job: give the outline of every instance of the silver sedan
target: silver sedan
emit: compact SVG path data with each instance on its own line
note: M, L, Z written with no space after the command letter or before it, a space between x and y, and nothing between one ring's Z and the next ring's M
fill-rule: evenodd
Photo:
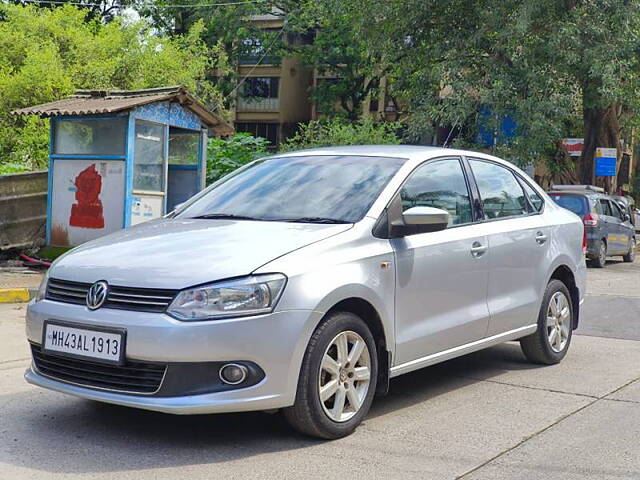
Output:
M584 231L580 218L556 205L526 174L508 162L481 153L439 148L398 146L335 147L294 152L257 160L212 185L165 218L120 231L72 250L54 263L27 313L27 334L34 360L24 376L31 384L98 401L172 413L189 414L281 409L296 430L325 439L349 435L367 414L375 395L385 394L393 377L506 341L519 340L526 358L545 365L560 362L569 349L585 290Z

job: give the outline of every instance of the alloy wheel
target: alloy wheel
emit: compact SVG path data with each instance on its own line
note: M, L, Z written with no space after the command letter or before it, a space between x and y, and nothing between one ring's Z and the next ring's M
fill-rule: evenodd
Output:
M345 422L354 416L360 409L369 390L371 371L371 360L369 350L364 339L354 331L344 331L336 335L327 348L323 356L320 369L318 382L320 401L324 411L329 418L336 422Z
M571 310L569 305L569 301L563 292L557 292L551 297L547 311L547 333L550 347L554 352L559 353L565 348L569 338L571 326Z

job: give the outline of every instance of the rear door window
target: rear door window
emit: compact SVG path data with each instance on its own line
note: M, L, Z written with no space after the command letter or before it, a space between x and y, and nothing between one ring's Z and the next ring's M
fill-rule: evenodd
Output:
M560 193L554 193L552 192L548 194L558 205L580 216L584 216L590 212L588 200L584 196Z
M609 216L613 216L610 203L607 199L599 199L599 201L603 211L603 214Z
M527 197L532 208L534 212L540 212L543 206L543 201L539 194L525 181L521 179L521 183Z
M490 219L519 216L528 214L528 206L524 192L514 175L511 171L499 165L482 160L470 159L469 161L480 192L485 218Z
M618 205L614 202L610 202L612 207L613 216L617 218L622 221L623 219L623 215L622 211Z

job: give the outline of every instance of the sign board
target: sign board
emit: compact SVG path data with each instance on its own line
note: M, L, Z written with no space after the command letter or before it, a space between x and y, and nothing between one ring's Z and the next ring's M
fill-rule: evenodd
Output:
M131 225L136 225L151 220L159 218L163 215L164 197L162 194L143 194L134 192L131 213Z
M617 148L597 148L595 155L595 176L605 176L612 177L616 176L617 152Z
M584 148L584 138L566 138L562 140L564 149L568 152L570 156L581 156Z
M118 160L103 161L80 159L54 159L51 213L51 225L50 244L56 246L75 246L123 228L124 203L124 161Z

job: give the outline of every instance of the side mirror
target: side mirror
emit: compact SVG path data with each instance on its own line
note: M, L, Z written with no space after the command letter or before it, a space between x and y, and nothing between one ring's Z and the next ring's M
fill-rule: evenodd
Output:
M410 230L415 230L411 227L415 227L416 233L429 232L437 231L446 229L449 224L450 216L446 210L432 207L412 207L403 212L402 216L404 224Z
M623 215L623 221L627 222L631 220L631 219L630 215L626 212L624 212Z

